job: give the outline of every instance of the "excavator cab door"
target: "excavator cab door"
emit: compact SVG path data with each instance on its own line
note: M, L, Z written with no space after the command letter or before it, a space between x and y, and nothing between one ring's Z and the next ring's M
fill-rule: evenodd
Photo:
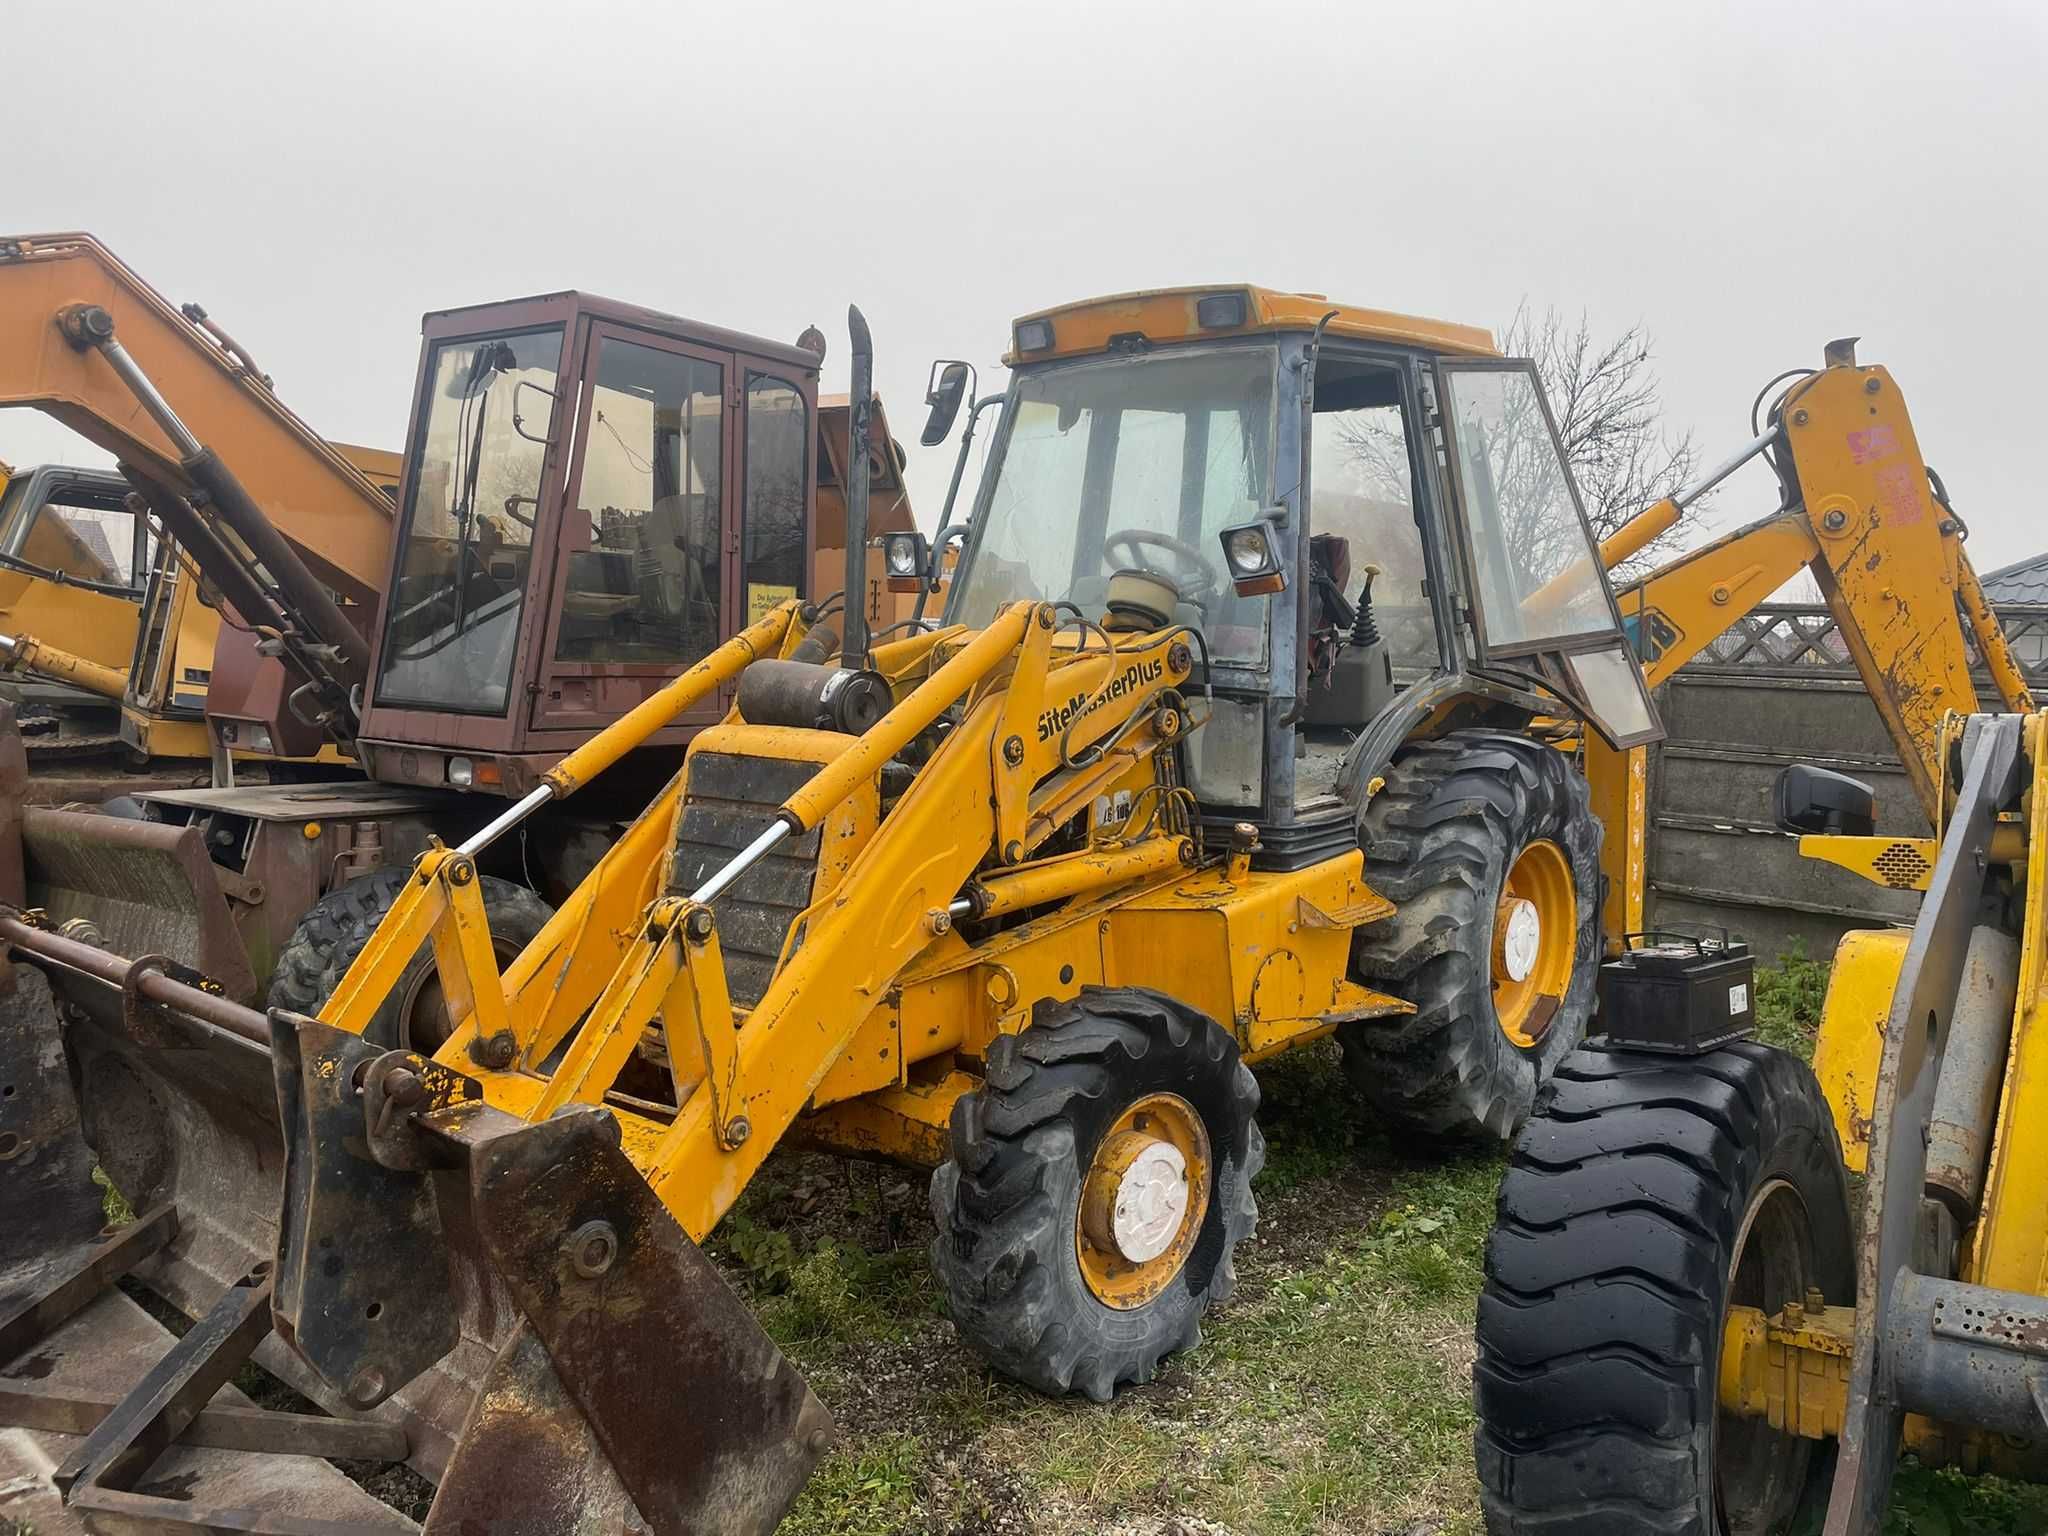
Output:
M1525 684L1532 674L1572 704L1609 744L1619 749L1661 739L1664 732L1632 651L1534 364L1527 359L1441 360L1434 369L1441 450L1452 493L1454 542L1464 562L1477 670L1499 669L1510 682Z
M552 591L535 674L531 723L536 730L595 730L611 722L777 603L802 593L810 512L811 393L796 370L783 363L600 321L590 326L580 377L576 435L556 538ZM678 719L679 727L715 722L730 701L721 695Z
M601 322L589 327L576 407L577 430L552 562L552 583L535 674L531 723L535 729L598 729L719 644L732 612L729 543L734 530L734 411L729 408L734 356ZM680 724L706 723L717 715L709 703Z

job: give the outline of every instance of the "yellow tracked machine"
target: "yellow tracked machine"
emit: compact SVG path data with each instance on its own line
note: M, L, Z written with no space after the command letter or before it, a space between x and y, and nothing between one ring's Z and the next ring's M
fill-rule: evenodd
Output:
M1956 598L1976 591L1950 520L1934 513L1870 541L1815 486L1847 461L1774 430L1757 441L1804 490L1776 516L1673 567L1618 606L1605 569L1678 515L1667 501L1600 549L1588 534L1535 373L1472 329L1230 286L1093 300L1018 320L1001 418L940 616L871 633L865 611L781 602L535 777L497 816L420 853L312 1016L235 1001L189 957L114 953L61 932L63 884L0 825L0 936L13 958L0 1105L0 1216L28 1235L0 1288L0 1370L16 1412L77 1433L55 1475L69 1509L228 1530L307 1530L305 1480L264 1473L299 1525L194 1476L183 1502L152 1495L242 1358L254 1356L337 1417L246 1430L267 1447L334 1454L337 1435L386 1433L439 1485L429 1530L768 1531L834 1437L829 1418L696 1248L784 1139L932 1168L933 1261L959 1333L1000 1371L1043 1390L1106 1397L1194 1340L1255 1220L1257 1061L1336 1033L1361 1090L1388 1117L1433 1132L1509 1136L1586 1029L1604 937L1641 925L1642 745L1659 734L1647 687L1803 565L1818 571L1875 673L1971 687ZM707 712L679 771L508 961L486 908L482 864L652 734ZM110 1364L87 1324L125 1305L128 1273L201 1320L157 1364ZM1838 356L1813 390L1885 423L1928 496L1903 410L1885 374ZM425 953L449 1028L427 1043L378 1022ZM892 580L930 589L945 559L907 531L883 540ZM848 589L867 580L865 473L857 455L847 490ZM1881 698L1905 741L1933 740L1944 707L1901 688ZM140 1215L103 1230L94 1159ZM937 385L926 441L944 439L965 379ZM866 400L870 348L856 312L854 402ZM416 425L400 505L416 497L424 435ZM420 422L448 393L423 367ZM547 429L557 450L578 417L558 409Z

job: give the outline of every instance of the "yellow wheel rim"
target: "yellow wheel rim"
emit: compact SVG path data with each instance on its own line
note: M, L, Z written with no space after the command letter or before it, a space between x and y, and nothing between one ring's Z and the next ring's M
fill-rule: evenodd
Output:
M1785 1529L1792 1521L1807 1481L1814 1442L1787 1431L1773 1429L1765 1418L1746 1417L1717 1405L1711 1465L1724 1536L1760 1536ZM1722 1309L1720 1370L1730 1362L1728 1307L1741 1304L1774 1317L1789 1303L1802 1301L1817 1275L1810 1216L1797 1188L1786 1179L1771 1179L1753 1194L1737 1232ZM1722 1405L1721 1382L1716 1379L1716 1403Z
M1105 1305L1121 1310L1138 1309L1156 1297L1177 1276L1202 1227L1209 1195L1210 1150L1206 1130L1194 1107L1176 1094L1158 1093L1139 1099L1126 1109L1097 1146L1084 1179L1076 1221L1076 1249L1082 1276L1094 1296Z
M1537 1046L1558 1011L1570 981L1575 957L1578 908L1569 859L1558 844L1545 838L1525 845L1509 868L1495 908L1492 947L1492 994L1498 1025L1514 1044L1525 1049Z

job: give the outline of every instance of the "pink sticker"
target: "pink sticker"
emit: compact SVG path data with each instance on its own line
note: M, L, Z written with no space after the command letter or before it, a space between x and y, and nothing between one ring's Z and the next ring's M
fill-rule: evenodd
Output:
M1895 431L1888 425L1880 424L1869 428L1848 433L1847 442L1854 464L1865 464L1897 453L1898 447Z
M1879 503L1884 519L1893 526L1908 526L1918 523L1925 514L1927 503L1923 478L1911 463L1899 462L1883 466L1876 471L1874 478Z

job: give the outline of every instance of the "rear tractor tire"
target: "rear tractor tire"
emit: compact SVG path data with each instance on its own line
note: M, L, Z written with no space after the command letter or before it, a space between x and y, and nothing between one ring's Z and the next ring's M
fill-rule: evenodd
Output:
M984 1087L959 1099L951 1121L951 1158L932 1176L931 1203L938 1230L931 1255L957 1329L1000 1373L1053 1396L1076 1390L1101 1403L1122 1383L1150 1380L1163 1356L1199 1343L1201 1315L1234 1288L1233 1252L1257 1225L1250 1181L1264 1165L1264 1143L1254 1119L1259 1090L1231 1035L1207 1016L1155 991L1085 987L1073 1001L1040 1003L1028 1028L991 1046Z
M411 871L394 867L363 875L327 893L304 914L279 955L268 993L268 1005L316 1016L405 887ZM388 1048L405 1048L430 1057L447 1038L449 1028L430 944L425 942L364 1031L365 1039ZM536 937L554 910L529 888L492 876L482 876L478 881L500 970Z
M1360 819L1366 881L1396 905L1395 914L1361 931L1354 945L1353 968L1363 982L1415 1004L1415 1013L1348 1024L1340 1032L1347 1072L1362 1096L1391 1121L1426 1133L1509 1139L1529 1113L1538 1087L1583 1037L1593 1006L1601 949L1599 848L1603 829L1590 810L1587 782L1563 753L1529 737L1475 729L1412 743L1398 755Z
M1476 1455L1487 1527L1496 1536L1759 1536L1792 1529L1803 1505L1824 1492L1831 1449L1719 1408L1718 1377L1728 1308L1735 1303L1774 1312L1816 1287L1834 1305L1853 1301L1853 1247L1844 1170L1832 1117L1809 1068L1788 1053L1746 1041L1688 1060L1588 1047L1562 1064L1517 1143L1500 1191L1477 1320Z

